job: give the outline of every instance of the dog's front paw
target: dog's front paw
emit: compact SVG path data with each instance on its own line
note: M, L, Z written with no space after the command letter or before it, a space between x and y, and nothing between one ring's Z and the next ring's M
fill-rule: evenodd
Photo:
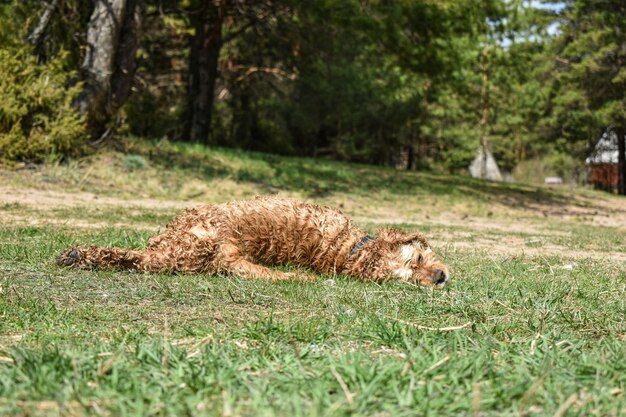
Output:
M80 262L82 258L82 250L78 248L69 248L64 251L59 257L57 257L56 261L59 266L74 266Z
M293 271L286 273L288 274L290 279L294 280L310 282L314 282L318 280L319 276L315 274L305 271L299 270L295 270L297 271Z

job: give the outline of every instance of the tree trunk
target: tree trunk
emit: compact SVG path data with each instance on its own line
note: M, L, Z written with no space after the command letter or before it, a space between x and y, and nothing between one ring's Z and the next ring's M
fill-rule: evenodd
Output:
M48 3L44 3L44 8L39 17L38 23L28 37L29 42L33 45L36 57L39 64L43 64L47 61L47 57L45 45L44 45L46 30L51 19L53 13L59 4L60 0L53 0Z
M480 145L482 149L482 154L481 177L483 179L487 178L487 156L488 158L487 131L490 105L489 96L489 85L490 67L488 61L489 50L487 46L483 49L481 57L483 61L481 67L483 74L482 99L482 113L480 123Z
M89 22L87 37L87 50L82 69L85 86L75 104L79 111L87 116L88 126L93 139L98 140L105 138L111 130L108 126L111 120L129 96L135 69L135 56L138 45L138 34L140 18L140 0L95 0L95 6Z
M618 194L626 195L626 126L623 124L616 128L615 133L617 134L618 146Z
M414 146L410 144L407 148L407 159L406 170L409 171L415 169L415 153Z
M127 4L127 9L124 15L124 20L121 28L115 60L115 69L111 81L111 93L112 103L116 111L128 100L133 82L136 69L136 54L139 43L139 34L141 30L142 7L141 0L126 0Z
M218 61L222 43L222 33L223 11L222 4L210 1L201 4L190 16L191 24L195 32L190 41L190 53L188 74L186 106L183 118L183 139L206 144L209 140L215 86L218 75Z

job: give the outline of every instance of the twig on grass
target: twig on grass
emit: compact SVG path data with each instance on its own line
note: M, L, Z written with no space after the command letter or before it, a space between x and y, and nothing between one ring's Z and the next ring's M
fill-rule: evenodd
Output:
M480 417L481 413L480 412L480 403L481 399L480 384L475 382L472 386L472 415L475 417Z
M73 371L74 381L77 383L79 380L79 376L78 363L76 357L72 357L71 362Z
M210 334L205 337L193 345L189 348L189 352L186 357L188 359L200 354L202 348L212 341L213 341L213 336L214 335Z
M495 303L500 305L510 311L512 312L516 311L514 309L508 306L502 302L496 299L494 301Z
M116 354L112 354L108 359L103 362L99 362L97 368L97 376L100 377L107 374L112 368L117 358ZM101 356L100 354L97 356Z
M554 271L552 265L550 264L545 256L541 256L541 257L548 266L550 271L551 275L554 276Z
M499 270L504 272L503 268L500 266L494 258L493 256L489 256L489 258L492 262Z
M531 342L530 351L529 350L530 355L534 355L535 350L536 348L536 344L541 335L540 333L537 333Z
M233 412L229 399L228 391L224 390L222 392L223 409L222 412L222 417L231 417L233 414Z
M451 354L447 354L444 358L434 364L422 372L425 374L437 368L446 362L451 358Z
M574 393L562 404L559 407L553 415L553 417L562 417L566 412L573 404L577 402L578 397L578 393Z
M543 384L548 374L544 373L542 376L537 379L523 395L519 403L518 407L518 411L521 416L526 414L526 405L532 398L536 392Z
M338 382L343 391L347 401L351 406L353 403L353 399L356 394L350 392L346 384L341 376L336 370L334 367L331 367L330 370L333 375Z
M161 363L164 369L166 374L169 373L169 344L168 335L170 334L170 330L169 326L168 317L166 316L164 321L163 342L163 351Z
M440 327L431 327L425 326L410 322L395 318L386 316L384 316L385 318L396 321L396 322L414 327L422 330L441 331L451 331L460 330L471 326L474 322L468 322L464 324L456 326Z

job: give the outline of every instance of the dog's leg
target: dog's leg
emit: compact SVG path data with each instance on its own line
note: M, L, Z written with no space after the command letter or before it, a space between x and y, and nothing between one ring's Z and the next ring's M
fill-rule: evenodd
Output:
M82 269L134 270L148 272L172 272L176 271L183 272L205 272L207 263L201 262L201 258L196 258L197 262L192 258L193 263L185 256L172 250L164 250L143 252L112 247L88 246L80 246L65 250L57 259L57 264L63 266L71 266Z
M225 265L221 265L221 272L249 279L265 279L273 281L281 280L285 280L290 278L288 274L280 271L276 271L260 265L244 260L239 260Z
M314 281L318 278L312 274L300 271L286 272L275 270L244 260L239 260L232 263L221 265L220 272L236 276L247 279L260 279L272 281L295 280Z
M294 280L298 280L313 281L317 279L316 275L300 271L290 272L285 272L271 269L261 265L245 260L236 246L232 245L222 245L219 250L218 263L218 271L225 274L238 276L247 279L262 279L271 281Z
M64 266L73 266L82 269L88 269L97 268L119 270L140 270L144 260L145 254L138 251L128 250L112 247L88 246L80 246L65 250L57 259L57 264Z
M209 241L187 240L176 245L163 245L153 248L149 247L146 251L129 250L113 247L89 246L79 246L65 250L57 259L57 263L62 266L72 266L83 269L137 270L147 272L179 272L216 273L212 261L215 246Z

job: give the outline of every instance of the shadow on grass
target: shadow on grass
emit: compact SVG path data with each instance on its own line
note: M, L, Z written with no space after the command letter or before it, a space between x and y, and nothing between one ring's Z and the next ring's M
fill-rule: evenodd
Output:
M390 168L309 158L291 157L221 148L207 148L200 145L172 143L155 143L139 141L130 144L128 151L137 153L149 158L152 164L168 169L176 169L194 173L206 180L222 177L229 177L237 181L255 183L270 192L281 190L300 191L312 197L323 197L338 192L360 195L375 195L382 192L406 196L446 196L471 199L487 202L497 202L513 208L540 211L534 204L540 203L557 209L562 206L571 206L574 202L565 192L532 186L480 180L465 176L440 174L428 172L414 172L400 171ZM583 207L592 205L576 200L579 206Z

